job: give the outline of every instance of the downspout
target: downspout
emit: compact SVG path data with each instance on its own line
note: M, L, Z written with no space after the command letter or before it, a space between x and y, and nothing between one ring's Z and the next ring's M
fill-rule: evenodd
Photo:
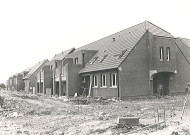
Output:
M52 95L55 96L55 88L56 90L55 81L55 65L53 68L53 91Z
M82 65L84 69L85 63L85 54L86 53L82 52Z

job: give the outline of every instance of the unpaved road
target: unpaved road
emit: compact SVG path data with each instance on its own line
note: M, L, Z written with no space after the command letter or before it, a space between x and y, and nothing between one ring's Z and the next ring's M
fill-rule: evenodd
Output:
M160 114L160 121L164 121L163 114L163 109L165 106L166 112L166 123L167 127L162 129L163 125L156 132L155 128L151 128L146 131L142 130L134 134L144 134L146 133L154 135L170 135L179 133L180 135L184 134L190 134L190 102L187 102L183 118L183 120L180 119L182 111L184 100L187 97L183 95L177 96L168 96L163 98L159 98L153 97L146 99L147 98L133 99L124 101L114 100L101 100L89 99L86 103L86 99L81 100L77 100L73 98L68 99L64 97L59 98L51 97L47 97L32 95L27 95L23 93L1 90L0 95L5 98L5 103L3 104L7 107L16 109L12 111L6 111L0 114L0 135L42 135L46 134L53 135L95 135L99 134L108 135L118 135L127 134L127 132L147 126L155 123L155 109L158 109ZM140 117L140 125L135 127L117 126L117 118L125 116L136 116Z

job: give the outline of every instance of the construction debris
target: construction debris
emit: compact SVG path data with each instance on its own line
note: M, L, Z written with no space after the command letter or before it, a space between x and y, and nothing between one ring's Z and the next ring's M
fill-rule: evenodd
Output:
M137 117L119 117L117 120L117 124L122 124L132 126L138 125L139 123L139 118Z
M162 98L141 98L122 101L117 98L89 98L80 96L69 98L64 96L60 97L48 97L41 95L37 95L1 90L0 94L2 98L2 108L0 108L0 130L2 135L9 134L57 134L66 134L73 135L77 134L81 135L90 134L127 134L132 133L160 135L170 135L176 133L183 134L188 134L190 127L189 120L190 122L190 106L189 102L186 103L185 110L182 121L180 118L183 109L184 95ZM116 122L118 118L118 124Z

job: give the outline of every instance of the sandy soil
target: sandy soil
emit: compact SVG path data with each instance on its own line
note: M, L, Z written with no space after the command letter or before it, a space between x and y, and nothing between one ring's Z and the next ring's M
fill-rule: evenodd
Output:
M148 98L131 99L124 101L118 100L114 98L112 99L92 99L74 98L58 97L60 98L52 97L45 97L41 95L34 95L23 93L15 92L11 91L1 90L0 92L0 96L4 98L5 101L2 109L0 106L0 110L4 109L5 110L0 112L0 135L42 135L46 134L53 135L99 135L99 134L106 135L125 135L134 130L140 129L144 127L155 123L155 118L157 115L156 111L158 109L160 116L159 121L164 121L164 107L166 111L166 128L164 123L159 126L156 131L156 127L151 127L145 130L141 130L132 134L168 135L190 135L190 104L189 100L186 104L186 106L182 121L180 117L181 117L184 101L186 97L185 95L175 96L169 96L161 98L152 97ZM134 116L140 117L140 124L136 126L117 125L117 117L127 117Z

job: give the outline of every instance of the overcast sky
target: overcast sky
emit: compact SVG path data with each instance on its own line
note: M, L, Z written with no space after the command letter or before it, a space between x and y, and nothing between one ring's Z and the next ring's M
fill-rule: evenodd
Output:
M11 76L45 59L51 59L56 54L73 47L77 48L127 28L147 20L164 29L176 37L190 38L190 0L115 0L42 0L0 0L0 55L0 83L6 81Z

